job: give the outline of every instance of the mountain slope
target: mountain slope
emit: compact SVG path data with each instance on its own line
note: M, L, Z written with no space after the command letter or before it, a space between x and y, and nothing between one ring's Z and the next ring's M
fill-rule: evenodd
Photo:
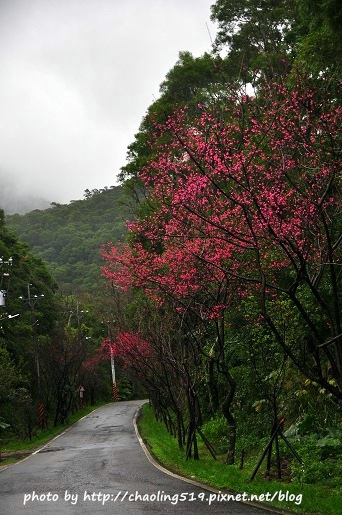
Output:
M85 199L74 201L68 204L59 204L53 203L50 208L43 210L35 210L23 215L8 215L6 221L8 227L14 231L21 240L29 244L33 254L47 262L50 271L59 284L63 292L68 293L94 290L101 280L100 259L101 244L122 239L125 232L125 222L128 217L128 209L124 204L122 200L123 189L119 185L99 190L85 191Z

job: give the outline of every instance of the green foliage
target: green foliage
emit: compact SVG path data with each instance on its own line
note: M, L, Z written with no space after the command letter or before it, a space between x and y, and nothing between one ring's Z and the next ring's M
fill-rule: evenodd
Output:
M218 416L214 417L203 425L202 429L205 436L213 446L216 452L223 455L226 451L228 446L227 427L227 422L222 414Z
M11 391L17 382L17 373L16 368L12 360L3 343L0 343L0 398L2 401L8 396L9 396Z
M218 22L218 30L214 47L215 51L222 50L227 52L226 58L227 64L236 77L243 81L250 81L254 70L259 70L269 78L280 72L284 73L284 58L289 59L291 55L291 44L288 35L294 20L293 0L245 0L238 2L231 0L217 0L211 8L212 12L212 20Z
M222 88L222 83L225 79L223 63L222 59L207 53L199 57L195 57L189 52L180 52L178 60L175 65L166 75L165 80L161 83L160 88L161 97L158 104L165 107L162 111L164 119L173 112L175 105L180 106L186 105L191 107L194 114L198 113L197 106L198 102L205 102L210 93L214 94L218 88ZM154 112L153 107L149 111Z
M340 0L244 0L238 3L231 0L217 0L212 7L212 19L218 23L218 32L213 49L226 51L227 67L243 81L253 81L253 72L258 69L258 74L273 78L291 70L292 67L299 67L317 75L324 73L329 81L334 75L334 80L338 80L341 74L342 32L342 10Z
M14 362L4 344L0 342L0 411L1 415L0 420L0 430L5 433L10 430L19 430L22 424L22 409L28 394L27 385L28 387L27 381L22 373L21 367Z
M0 342L0 397L1 429L3 430L10 427L16 416L19 407L21 394L21 386L25 383L20 369L14 362L7 350L4 344Z
M261 494L266 492L289 491L293 494L302 496L301 504L278 502L274 504L280 508L301 513L310 513L338 515L340 511L340 501L341 489L332 490L318 482L314 485L309 484L289 483L264 479L259 476L251 483L249 479L258 459L258 454L253 455L245 464L244 470L240 470L238 465L228 466L221 460L214 461L212 457L207 451L203 443L200 444L200 453L201 457L200 461L185 460L184 451L178 448L177 440L168 434L164 426L154 418L152 409L146 404L142 410L142 416L139 420L139 431L154 456L164 465L171 470L177 473L215 487L219 490L241 493L246 492L257 494ZM221 428L221 422L212 421L206 427L205 436L211 435L209 428L213 428L213 437L216 429ZM317 461L311 468L322 468Z
M338 80L340 78L342 63L341 57L342 49L342 8L340 0L297 0L296 4L297 10L296 24L294 25L293 30L297 36L297 56L296 61L317 74L321 72L328 72L328 77L335 75Z
M51 208L44 210L36 210L24 215L15 215L7 216L6 222L11 229L16 232L19 238L28 243L33 254L46 262L49 270L65 293L92 291L99 286L101 273L101 245L110 241L115 241L122 239L126 230L125 225L126 219L129 218L128 209L122 201L122 187L113 187L92 191L86 190L84 200L71 201L68 205L52 204Z
M202 56L196 58L189 52L180 52L178 60L174 66L166 75L165 79L160 86L160 97L154 101L147 111L147 115L143 117L141 124L133 142L129 145L127 155L127 163L121 170L119 177L136 201L138 206L143 202L145 193L139 178L139 174L144 166L153 160L154 150L150 143L154 138L155 127L150 120L162 122L172 115L176 108L187 106L189 112L194 116L199 113L198 103L204 104L210 100L217 100L227 81L228 76L230 80L235 81L235 76L231 74L230 67L219 57L206 53Z
M291 436L291 430L286 433L304 462L304 466L294 461L292 464L293 483L319 484L338 489L341 487L340 479L342 475L342 434L341 430L334 428L328 430L323 434L317 433L303 434L304 426L299 423L297 434Z

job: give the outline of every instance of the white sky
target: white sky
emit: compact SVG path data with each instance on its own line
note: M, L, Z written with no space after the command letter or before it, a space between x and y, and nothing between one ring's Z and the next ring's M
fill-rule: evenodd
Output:
M73 199L82 198L84 190L114 185L120 168L125 162L127 147L131 142L148 107L159 94L159 85L176 62L180 51L187 50L198 56L210 50L211 45L206 23L213 39L216 29L210 21L210 7L214 0L0 0L0 204L8 202L8 196L40 197L52 201L66 203Z

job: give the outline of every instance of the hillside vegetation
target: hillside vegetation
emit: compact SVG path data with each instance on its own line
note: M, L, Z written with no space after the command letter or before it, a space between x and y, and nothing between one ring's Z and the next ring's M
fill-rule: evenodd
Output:
M50 208L43 210L35 210L23 215L16 214L7 216L7 226L15 232L20 240L28 243L34 255L43 259L47 264L49 270L58 283L63 293L81 292L93 290L99 283L101 274L100 269L101 260L100 253L102 244L109 241L113 242L121 239L125 230L125 222L128 216L128 210L122 200L122 187L117 186L97 190L85 191L84 199L72 201L68 204L62 204L52 203Z
M80 407L78 389L81 383L85 389L84 400L86 405L112 400L112 393L109 361L102 363L97 367L86 366L108 329L104 322L108 317L101 308L99 299L107 302L102 290L102 297L92 294L88 303L74 295L62 295L55 280L49 272L44 261L32 253L27 243L22 241L6 226L4 212L0 209L0 432L0 452L16 449L17 441L35 445L54 426L70 422L69 416L73 415ZM121 398L125 397L119 373L118 380ZM54 222L57 231L58 225L51 216L51 227ZM36 230L39 234L39 225L37 216ZM40 212L44 219L48 212ZM50 212L58 212L57 206Z

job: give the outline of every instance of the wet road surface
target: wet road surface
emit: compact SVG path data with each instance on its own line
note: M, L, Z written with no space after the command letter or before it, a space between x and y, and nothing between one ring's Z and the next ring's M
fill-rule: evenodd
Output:
M210 492L170 476L155 468L147 459L140 445L133 426L133 416L143 401L130 401L110 404L97 409L39 451L23 461L0 471L0 515L73 514L121 514L125 515L150 513L157 514L232 514L236 513L262 515L270 512L237 502L213 502L209 505Z

